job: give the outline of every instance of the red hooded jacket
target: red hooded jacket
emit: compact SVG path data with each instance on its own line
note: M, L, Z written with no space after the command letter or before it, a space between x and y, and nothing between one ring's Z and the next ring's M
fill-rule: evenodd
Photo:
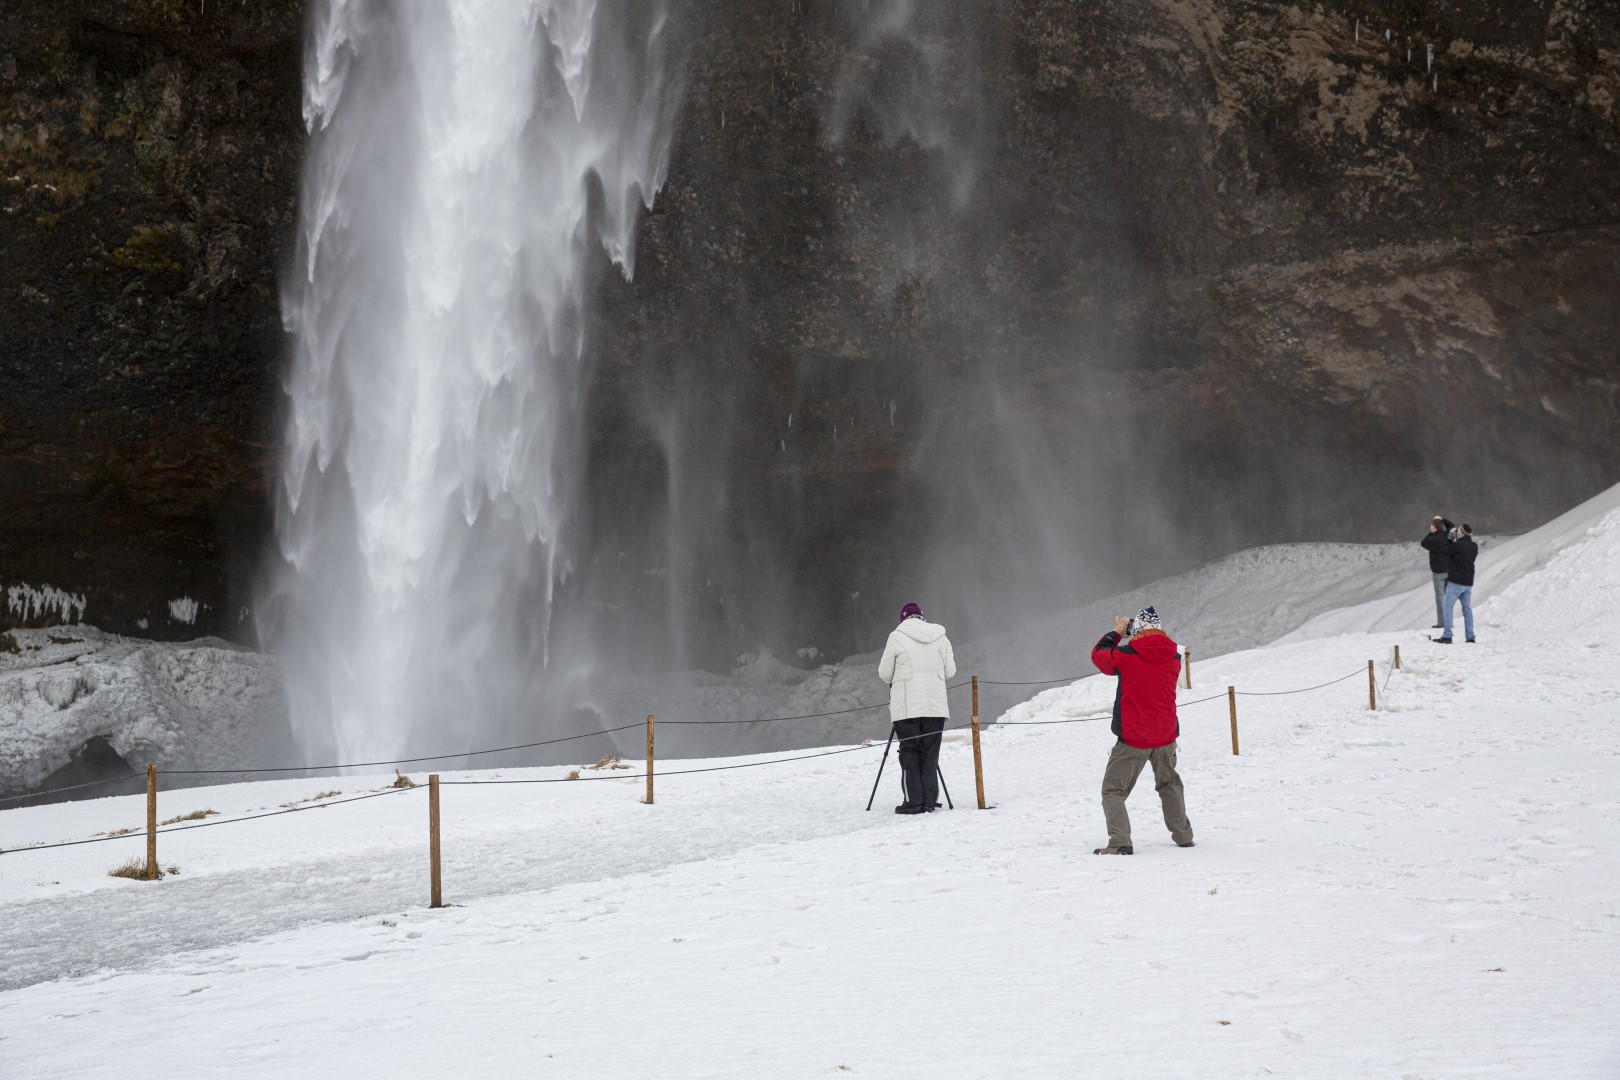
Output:
M1105 634L1092 651L1092 662L1104 675L1118 675L1119 681L1113 713L1113 732L1127 744L1140 749L1154 749L1172 744L1180 734L1176 710L1176 690L1181 670L1181 661L1176 643L1163 632L1148 631L1138 635L1127 644L1121 644L1119 636L1112 632Z

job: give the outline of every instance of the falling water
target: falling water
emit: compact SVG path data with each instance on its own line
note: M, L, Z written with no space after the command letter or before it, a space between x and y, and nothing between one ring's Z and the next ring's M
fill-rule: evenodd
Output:
M552 604L570 569L569 531L582 471L578 405L587 360L584 307L588 278L599 249L629 278L637 218L663 184L675 96L664 12L648 0L321 0L314 4L305 60L304 114L310 137L296 260L284 287L283 310L296 346L286 383L288 410L278 503L278 561L263 600L263 631L285 660L294 729L308 754L381 755L472 744L477 733L511 728L546 664Z

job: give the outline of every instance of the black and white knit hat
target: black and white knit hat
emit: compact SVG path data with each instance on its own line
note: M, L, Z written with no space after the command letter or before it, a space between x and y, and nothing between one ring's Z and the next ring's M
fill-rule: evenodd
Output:
M1131 623L1130 630L1132 634L1140 633L1147 630L1162 630L1160 618L1154 607L1146 606L1138 611Z

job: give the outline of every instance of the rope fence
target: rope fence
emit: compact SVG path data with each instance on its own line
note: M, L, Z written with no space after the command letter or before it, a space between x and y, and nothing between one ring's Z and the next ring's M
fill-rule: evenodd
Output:
M641 722L505 747L390 760L316 766L293 766L262 768L163 770L147 767L147 828L48 844L29 844L0 851L0 855L65 848L142 837L148 842L144 878L154 880L161 876L156 858L156 836L258 820L401 794L421 787L408 781L365 794L187 825L156 826L157 776L256 775L398 765L480 756L553 745L641 728ZM432 890L432 906L440 907L439 787L574 783L605 780L646 780L646 804L654 802L654 715L646 716L647 766L644 773L611 772L582 777L577 770L564 777L499 778L442 780L437 773L428 777ZM972 713L968 723L916 735L898 736L892 731L883 753L893 744L971 730L979 809L986 809L979 732L979 686L1037 686L1076 682L1088 675L1029 681L996 681L973 679L946 687L950 691L972 686ZM749 769L856 753L877 748L879 743L869 740L854 746L728 764L659 771L658 776L686 776ZM1308 687L1278 691L1239 691L1229 685L1224 693L1177 703L1180 709L1228 699L1234 756L1238 754L1237 697L1280 697L1315 692L1347 681L1363 673L1360 668L1343 676ZM666 725L685 726L784 722L860 713L888 706L886 701L819 713L737 720L662 721ZM133 773L0 799L0 804L43 797L139 778ZM1005 722L998 727L1052 726L1085 723L1113 717L1112 710L1061 719ZM1369 681L1369 708L1375 709L1378 690L1374 682L1374 662L1369 660L1366 669ZM1399 666L1398 648L1383 685L1385 689Z

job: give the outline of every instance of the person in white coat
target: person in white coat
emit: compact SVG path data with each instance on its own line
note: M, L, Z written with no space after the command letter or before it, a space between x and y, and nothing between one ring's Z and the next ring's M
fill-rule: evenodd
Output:
M921 607L909 602L901 610L901 623L889 636L879 667L879 677L890 686L890 713L900 745L898 753L905 801L895 809L898 814L928 813L938 806L938 759L943 728L949 715L946 682L956 674L954 655L944 627L926 621Z

